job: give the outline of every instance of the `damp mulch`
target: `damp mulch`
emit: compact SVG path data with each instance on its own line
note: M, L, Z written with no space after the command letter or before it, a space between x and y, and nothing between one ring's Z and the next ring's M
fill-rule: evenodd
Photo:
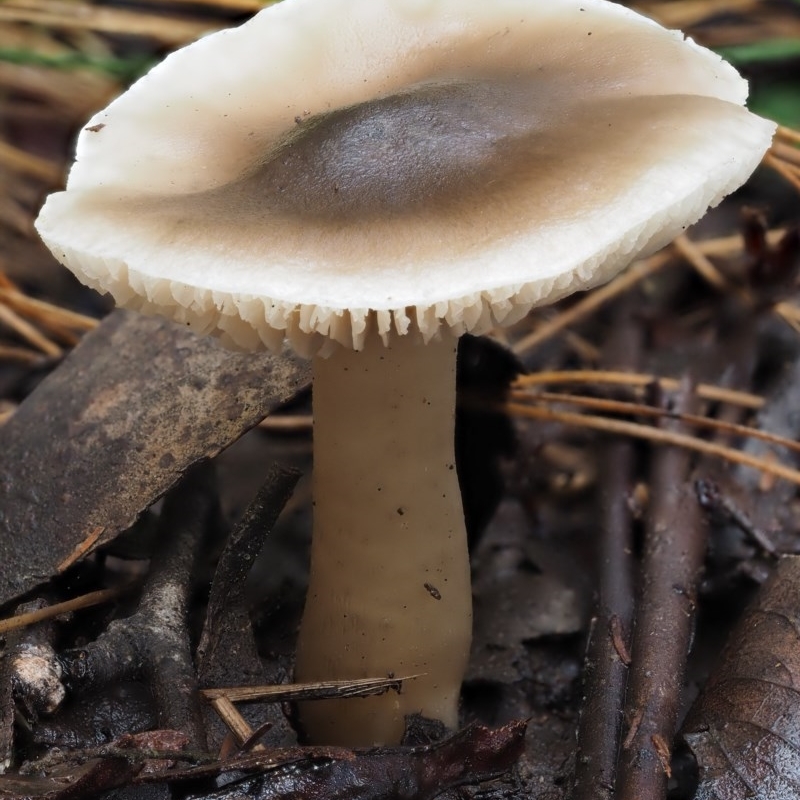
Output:
M800 798L800 522L798 440L800 432L800 199L793 162L800 139L787 127L754 179L686 235L599 290L538 312L498 339L465 337L460 342L457 458L472 552L475 637L456 732L412 718L401 746L358 749L307 746L298 738L292 709L296 699L403 689L393 678L354 686L293 684L294 639L305 591L310 523L311 414L308 364L290 354L237 355L172 323L111 309L57 266L32 234L31 222L44 195L61 184L71 138L88 115L163 53L205 29L238 21L256 8L241 0L211 4L110 4L74 23L30 25L31 4L10 3L0 36L1 138L12 149L0 161L0 754L0 799L363 798L711 800ZM652 3L647 11L736 57L755 80L756 98L778 116L797 61L783 34L800 35L797 3L742 4L724 16L703 3ZM783 50L741 48L781 38ZM39 20L58 9L42 1Z

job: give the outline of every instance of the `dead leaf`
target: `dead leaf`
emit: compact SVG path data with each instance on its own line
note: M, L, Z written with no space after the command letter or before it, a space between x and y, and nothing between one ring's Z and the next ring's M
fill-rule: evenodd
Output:
M98 750L99 757L79 766L61 765L44 776L0 776L0 800L87 800L98 797L103 790L126 784L188 783L196 793L184 796L189 800L233 800L246 797L256 800L354 800L428 800L448 788L489 780L510 770L522 754L527 722L515 721L496 729L473 725L435 744L419 747L379 747L363 750L336 747L276 748L214 764L150 773L144 768L152 761L151 748L164 749L167 755L180 752L181 740L177 734L164 739L162 732L126 736ZM216 789L210 787L223 781L226 775L234 776L233 780ZM209 780L209 791L200 791L198 781Z
M56 750L37 765L37 769L30 774L0 775L0 800L93 800L108 790L128 784L139 774L146 776L156 768L162 773L175 763L166 757L173 753L180 754L188 739L181 731L157 730L135 734L126 734L108 745L92 751L63 752Z
M700 770L700 784L694 800L739 800L745 796L762 800L792 800L800 797L800 557L790 556L782 559L735 630L723 652L721 661L691 712L684 728L684 737L697 759Z
M210 337L200 337L171 322L117 310L83 340L68 358L22 403L0 433L0 605L48 580L94 529L104 529L96 544L104 544L129 527L146 508L170 489L192 464L217 454L295 393L310 378L307 364L291 356L233 353Z
M79 800L99 797L109 789L126 784L139 771L139 765L133 766L122 758L105 758L93 759L78 765L64 765L54 770L45 777L38 775L0 775L0 800Z
M274 752L226 763L225 770L248 770L245 765L272 764L253 775L238 779L213 792L188 795L187 800L233 800L244 797L260 800L354 800L427 800L449 788L489 780L510 770L523 753L526 721L514 721L496 730L475 724L436 744L415 748L399 747L350 750L343 748L294 748L286 753L280 764L275 761Z

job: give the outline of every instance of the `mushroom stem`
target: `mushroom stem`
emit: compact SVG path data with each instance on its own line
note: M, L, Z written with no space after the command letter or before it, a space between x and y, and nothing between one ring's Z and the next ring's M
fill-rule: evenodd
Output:
M314 523L309 590L297 648L297 679L306 680L422 675L404 683L402 692L374 697L304 703L299 713L306 733L313 741L351 746L398 742L404 730L404 715L418 712L456 727L459 692L468 657L471 634L471 592L466 534L454 457L455 377L457 341L448 334L423 346L414 336L394 337L386 348L376 336L369 338L362 352L339 350L330 357L314 359Z

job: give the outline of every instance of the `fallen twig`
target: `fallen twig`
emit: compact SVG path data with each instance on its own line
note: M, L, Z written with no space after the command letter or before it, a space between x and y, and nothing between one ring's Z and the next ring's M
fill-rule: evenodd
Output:
M245 590L246 581L254 563L293 491L300 476L299 471L277 464L270 469L262 486L229 536L217 564L210 590L204 625L196 655L198 682L201 687L214 687L235 681L255 685L279 681L281 675L266 671L253 632L250 614L250 599ZM232 705L232 697L222 694L210 699L217 716L207 708L205 712L207 742L210 748L224 751L227 732L219 723L220 719L241 746L252 734L251 726L260 727L266 722L272 722L268 745L281 745L294 740L294 735L280 709L260 704L248 707L240 714Z
M161 548L155 555L137 612L132 616L113 622L97 640L80 649L65 652L59 658L68 686L73 689L85 691L95 685L106 685L141 672L148 675L158 708L160 728L184 731L194 749L205 747L205 738L186 621L192 567L215 497L207 467L195 471L167 498L161 517Z
M691 637L698 584L706 548L705 524L697 499L687 480L690 467L690 452L679 448L668 447L655 450L652 457L651 502L647 522L642 565L642 581L633 634L631 671L628 685L625 714L628 730L620 757L617 797L621 800L663 800L670 771L669 750L676 731L683 678ZM680 402L683 412L693 400L688 390ZM680 423L671 421L663 424L680 436Z
M601 524L598 540L598 601L586 653L584 679L584 699L578 731L578 750L575 769L574 800L611 800L615 793L616 765L622 726L622 709L630 659L628 653L633 613L633 542L632 515L629 502L635 454L633 443L628 439L613 439L603 444L600 494ZM627 316L617 325L609 349L609 359L614 366L635 366L641 347L640 329Z

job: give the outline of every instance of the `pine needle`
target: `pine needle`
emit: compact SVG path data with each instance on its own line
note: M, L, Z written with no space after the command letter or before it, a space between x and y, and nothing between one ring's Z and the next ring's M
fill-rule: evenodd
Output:
M4 635L11 631L21 629L42 621L54 618L70 612L85 609L115 599L129 590L130 586L123 586L118 588L95 591L72 599L30 612L0 620L0 635Z
M674 412L645 404L586 396L552 392L532 392L516 390L511 392L511 397L514 401L553 404L568 404L613 413L661 418L669 418L678 420L688 425L709 429L717 432L755 439L800 453L800 442L745 425L738 424L699 415Z
M680 382L676 379L650 374L633 373L601 370L566 370L564 371L543 371L521 376L514 383L515 388L547 384L598 383L643 388L656 383L668 391L677 391L680 387ZM697 395L702 399L715 402L721 402L746 408L759 409L764 405L764 399L758 395L708 384L699 384L696 388Z
M613 434L627 436L660 444L677 446L754 468L765 474L785 479L800 486L800 471L764 458L760 458L741 451L689 435L665 430L642 424L592 415L557 411L547 408L531 406L511 402L504 404L503 408L510 414L527 418L586 428Z

